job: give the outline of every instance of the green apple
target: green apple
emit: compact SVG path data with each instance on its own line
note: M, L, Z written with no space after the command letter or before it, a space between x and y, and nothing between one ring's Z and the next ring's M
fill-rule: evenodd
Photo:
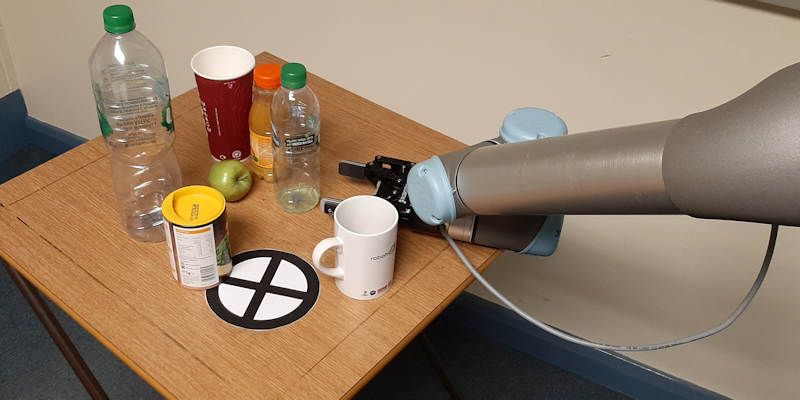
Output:
M209 172L208 179L210 185L221 192L227 201L235 202L244 197L250 191L252 184L252 179L250 171L243 163L238 160L227 160L216 162L211 168Z

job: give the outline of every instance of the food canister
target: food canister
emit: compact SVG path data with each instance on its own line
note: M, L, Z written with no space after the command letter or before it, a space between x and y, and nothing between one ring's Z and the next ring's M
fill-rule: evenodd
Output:
M169 194L162 203L162 209L166 241L169 249L173 277L185 288L194 289L206 289L219 285L221 277L230 275L232 267L231 253L228 236L225 197L217 190L208 186L195 185L183 187Z

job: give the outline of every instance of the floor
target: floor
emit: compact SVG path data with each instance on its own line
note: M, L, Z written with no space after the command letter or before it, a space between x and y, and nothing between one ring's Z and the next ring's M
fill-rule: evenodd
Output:
M502 344L458 324L437 319L426 330L427 337L460 398L468 399L626 399L622 395ZM89 397L29 307L5 273L0 273L0 363L0 399L84 399ZM355 398L360 399L446 399L450 396L431 363L420 340L415 340L376 376ZM111 399L159 399L159 395L104 347L54 305L49 304ZM30 145L0 163L0 183L5 181L55 156Z

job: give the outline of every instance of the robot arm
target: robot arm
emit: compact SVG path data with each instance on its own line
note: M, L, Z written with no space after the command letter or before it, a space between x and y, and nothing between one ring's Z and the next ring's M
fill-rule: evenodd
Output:
M486 142L453 153L437 156L415 165L409 173L407 189L412 207L421 220L431 225L446 224L468 215L636 214L686 214L696 217L734 220L800 226L800 124L800 63L780 70L737 98L718 107L680 119L565 136L558 128L564 123L550 112L534 109L518 110L524 114L515 121L513 112L502 127L500 140ZM520 131L526 134L526 140L519 140Z
M516 110L507 116L498 139L432 158L417 164L409 171L406 187L414 213L427 224L441 226L442 234L474 277L509 308L534 325L567 341L604 350L639 351L662 349L696 341L726 329L744 312L760 287L768 270L775 246L779 225L800 226L800 92L800 63L777 72L735 99L718 107L680 119L567 136L564 122L551 113L537 109ZM540 225L527 249L531 249L544 239L548 244L543 251L521 251L525 253L549 255L555 248L560 231L560 214L686 214L697 217L757 222L772 224L769 242L760 271L746 296L724 322L710 329L668 342L640 345L611 345L584 339L550 326L526 313L493 287L474 267L454 241L449 231L453 224L472 215L482 217L547 215L546 222ZM482 227L476 224L468 241L473 241ZM529 231L524 240L532 239Z

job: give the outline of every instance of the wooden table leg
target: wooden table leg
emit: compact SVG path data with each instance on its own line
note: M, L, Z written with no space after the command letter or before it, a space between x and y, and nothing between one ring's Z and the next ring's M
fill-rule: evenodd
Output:
M12 280L18 288L44 326L47 331L93 400L94 399L108 399L107 395L55 317L42 298L38 290L13 268L6 263L3 263Z

